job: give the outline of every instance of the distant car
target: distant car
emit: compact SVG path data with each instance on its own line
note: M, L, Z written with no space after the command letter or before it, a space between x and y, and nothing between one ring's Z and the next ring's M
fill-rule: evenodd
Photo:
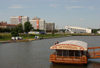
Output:
M46 32L45 31L41 31L38 33L42 34L46 34Z
M35 39L39 39L39 36L35 36Z
M12 40L16 40L16 38L15 37L11 37Z
M20 40L24 39L22 37L18 37L19 41Z
M24 38L20 37L11 37L12 40L22 40Z

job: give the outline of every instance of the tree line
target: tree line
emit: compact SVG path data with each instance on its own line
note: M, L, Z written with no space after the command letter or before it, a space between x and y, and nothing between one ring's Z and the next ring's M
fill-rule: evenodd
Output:
M25 22L23 27L22 23L19 23L16 27L12 28L0 28L0 32L2 33L6 32L7 33L11 33L13 37L14 36L19 36L19 33L27 33L34 28L32 26L30 23L31 22Z
M26 34L33 29L32 24L31 26L30 22L25 22L24 25L24 27L21 23L16 26L18 27L16 27L11 30L11 35L14 36L19 36L19 33L24 33L25 31Z

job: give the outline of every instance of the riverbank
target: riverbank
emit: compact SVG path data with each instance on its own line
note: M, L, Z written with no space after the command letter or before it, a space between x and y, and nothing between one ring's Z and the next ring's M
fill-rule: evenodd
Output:
M23 42L36 40L41 39L39 40L43 39L54 38L61 37L65 37L70 35L64 34L34 34L36 35L28 34L20 34L19 36L23 38L23 40L11 40L11 34L9 33L1 33L0 36L0 43L6 43L10 42L8 43L13 42ZM37 39L35 39L35 36L39 36L39 38Z
M56 38L63 37L76 36L100 36L100 34L33 34L35 35L31 34L19 34L19 36L20 36L24 39L22 40L14 40L16 41L11 40L11 34L9 33L0 33L0 43L4 43L8 42L6 43L11 42L23 42L36 40L35 38L34 40L35 36L39 36L39 39L43 39Z

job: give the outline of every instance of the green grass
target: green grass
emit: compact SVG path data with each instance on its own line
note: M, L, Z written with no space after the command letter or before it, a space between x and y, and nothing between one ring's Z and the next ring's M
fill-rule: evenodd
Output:
M41 34L35 34L37 35L28 34L18 34L22 37L24 38L22 39L34 39L35 36L39 36L41 38L53 38L60 37L67 36L67 34L43 34L45 35ZM9 33L0 33L0 41L12 40L11 39L11 34Z
M23 37L23 39L33 39L35 35L30 35L32 34L28 35L30 34L20 34L21 37Z
M0 33L0 41L10 40L11 38L11 34L9 33Z
M65 34L47 34L43 35L37 35L44 38L54 38L59 37L68 36Z
M35 35L29 34L18 34L22 37L24 38L22 39L34 39L35 36L39 36L41 38L55 38L60 37L73 36L100 36L100 34L39 34ZM9 33L0 33L0 41L4 41L11 40L11 34Z

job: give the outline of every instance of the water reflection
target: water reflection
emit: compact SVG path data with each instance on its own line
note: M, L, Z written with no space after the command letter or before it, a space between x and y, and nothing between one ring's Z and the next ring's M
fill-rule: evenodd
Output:
M84 65L80 65L68 64L52 64L51 62L50 68L100 68L100 63L98 62L93 62L89 61L88 64Z
M79 40L86 41L89 45L90 46L99 46L100 44L100 36L75 36L71 37L57 38L51 39L39 40L30 42L26 42L12 43L0 44L0 68L100 68L100 59L95 59L90 61L93 61L93 62L90 62L86 65L72 65L66 64L68 65L64 64L53 64L49 62L49 58L50 54L54 53L52 52L54 51L49 49L51 45L52 46L56 41L62 42L60 41L71 40ZM95 63L94 61L96 61Z

